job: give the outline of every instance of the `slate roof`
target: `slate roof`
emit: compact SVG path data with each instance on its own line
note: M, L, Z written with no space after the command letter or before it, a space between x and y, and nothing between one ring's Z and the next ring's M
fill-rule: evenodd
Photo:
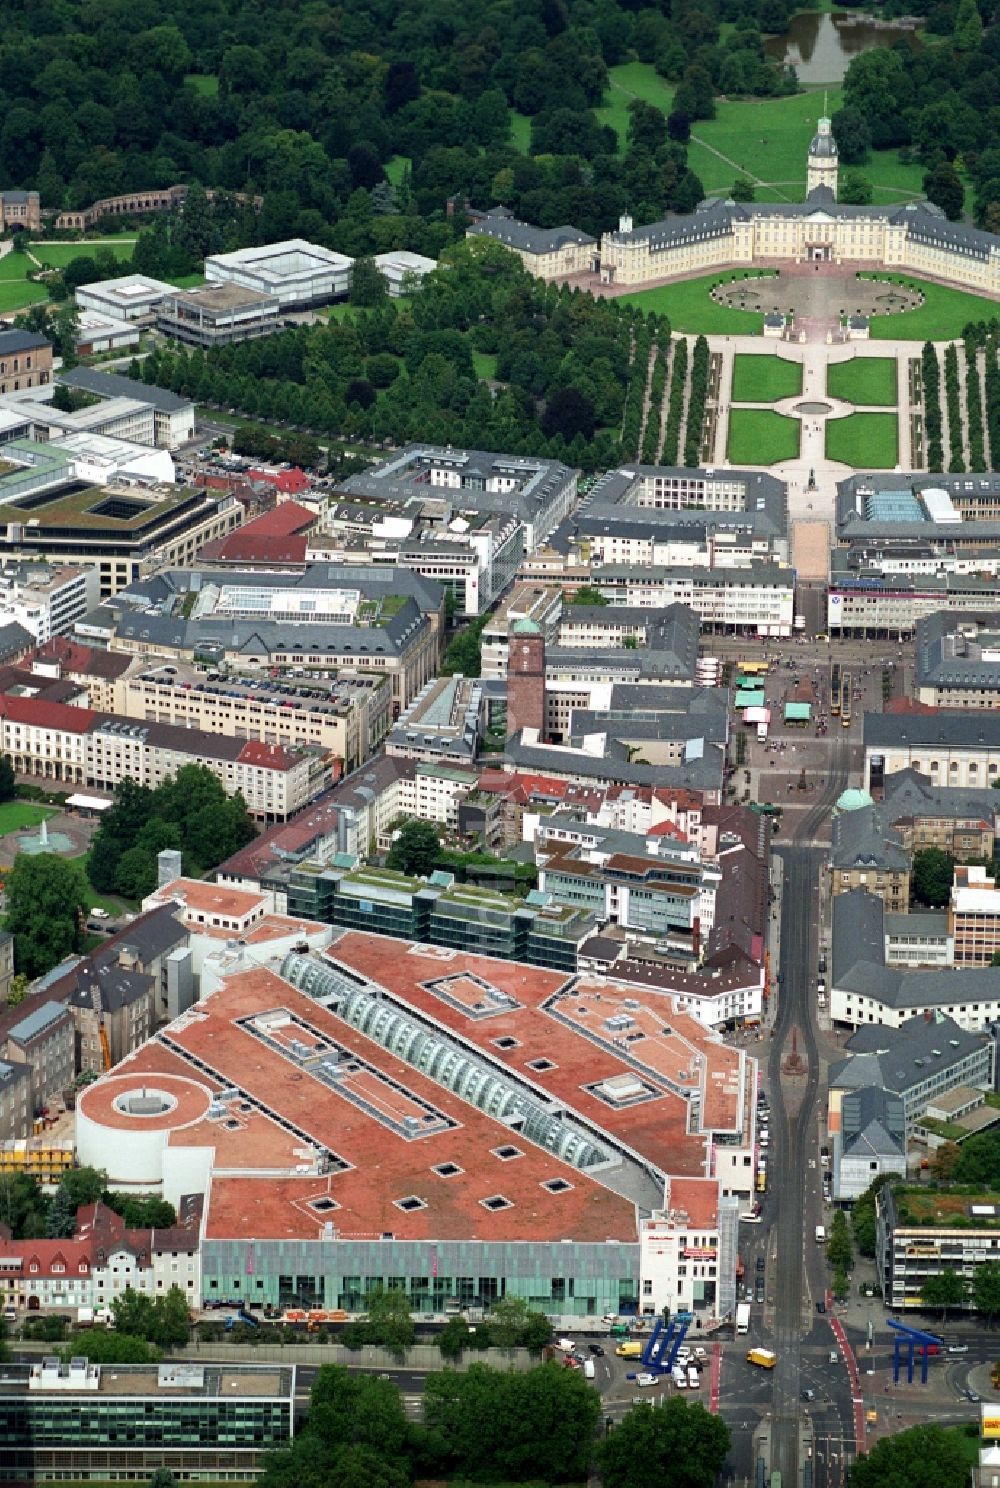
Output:
M468 229L470 235L487 237L512 248L538 255L548 254L557 251L568 244L591 245L596 246L597 240L571 225L565 225L546 229L540 228L512 217L504 211L494 212L488 214Z
M79 366L59 373L59 382L105 399L122 397L142 402L150 405L160 412L169 413L180 412L192 407L192 400L171 392L116 373L111 373L88 367Z
M981 1001L990 1004L1000 999L1000 975L992 968L941 968L913 970L886 965L884 959L884 908L882 900L863 888L834 897L832 909L831 986L838 991L850 992L878 1001L891 1008L935 1008L943 1005Z
M916 685L941 688L958 687L989 692L1000 691L1000 662L987 660L976 654L981 648L976 638L978 628L976 615L942 611L919 619L916 627L914 676ZM984 581L984 589L995 590L995 580ZM967 641L962 635L963 628L970 632Z
M52 343L42 335L20 329L0 330L0 355L7 355L30 351L43 348L50 348ZM10 193L1 193L9 199Z
M965 1060L968 1055L988 1044L988 1036L963 1030L952 1018L915 1016L896 1029L874 1025L859 1028L847 1043L848 1056L832 1065L829 1072L829 1088L861 1088L870 1084L903 1097L911 1089L924 1084L935 1073Z
M844 1096L841 1107L842 1156L896 1157L905 1155L905 1116L903 1102L897 1095L869 1086Z
M904 745L923 748L939 745L943 747L1000 749L1000 710L942 710L927 714L911 713L902 716L866 712L864 716L864 748L889 748Z
M910 866L910 856L882 807L871 805L856 810L835 814L832 825L832 866L840 870L873 868L891 872L906 872Z
M992 825L1000 811L1000 793L989 788L935 785L929 777L911 768L885 775L882 805L888 822L895 823L919 817L949 819L980 819Z

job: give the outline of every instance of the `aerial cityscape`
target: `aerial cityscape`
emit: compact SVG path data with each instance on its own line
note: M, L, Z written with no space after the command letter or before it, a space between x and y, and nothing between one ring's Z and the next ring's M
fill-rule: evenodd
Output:
M131 7L69 0L7 8L0 55L0 1485L312 1488L995 1488L1000 1481L1000 126L1000 13L974 0L801 11L785 0L420 5L238 0Z

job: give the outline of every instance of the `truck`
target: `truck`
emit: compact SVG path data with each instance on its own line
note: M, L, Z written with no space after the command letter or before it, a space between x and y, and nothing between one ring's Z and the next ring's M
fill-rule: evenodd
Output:
M644 1345L638 1341L621 1343L615 1350L616 1356L627 1359L633 1359L642 1357Z
M826 1242L826 1233L824 1225L816 1225L815 1230L815 1240L818 1245Z
M737 1335L748 1333L750 1318L750 1307L748 1303L738 1303L736 1311L736 1331Z
M778 1357L772 1350L756 1347L747 1352L746 1357L747 1362L766 1369L774 1369Z

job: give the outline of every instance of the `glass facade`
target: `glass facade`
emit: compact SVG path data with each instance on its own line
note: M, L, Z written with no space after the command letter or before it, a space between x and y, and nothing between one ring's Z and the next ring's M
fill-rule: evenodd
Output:
M17 1395L0 1395L0 1482L18 1483L61 1479L146 1480L157 1466L169 1467L179 1479L246 1480L261 1472L264 1452L288 1443L292 1434L293 1398L225 1398L159 1390L149 1395L32 1391L25 1389Z
M588 1318L635 1305L639 1284L639 1246L620 1242L398 1241L388 1237L381 1240L303 1241L254 1241L254 1274L246 1274L246 1245L240 1241L206 1240L203 1252L203 1293L206 1301L236 1296L261 1305L306 1305L306 1296L318 1298L314 1306L364 1311L366 1295L380 1287L407 1291L414 1313L443 1313L449 1301L486 1306L497 1297L519 1297L540 1310Z

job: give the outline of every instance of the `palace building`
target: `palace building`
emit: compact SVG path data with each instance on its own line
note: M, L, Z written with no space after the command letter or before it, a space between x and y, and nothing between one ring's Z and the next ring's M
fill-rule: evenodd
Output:
M590 246L582 257L554 259L549 236L498 212L488 214L469 232L512 246L531 273L546 280L575 276L621 286L641 286L727 267L774 266L791 263L830 263L852 268L907 270L1000 298L1000 237L946 218L939 208L926 201L887 206L842 204L837 202L839 157L829 118L821 118L808 150L806 202L802 203L737 203L730 199L706 198L691 215L671 214L658 222L637 226L624 214L617 229L603 233L598 253ZM574 229L559 229L567 242Z

